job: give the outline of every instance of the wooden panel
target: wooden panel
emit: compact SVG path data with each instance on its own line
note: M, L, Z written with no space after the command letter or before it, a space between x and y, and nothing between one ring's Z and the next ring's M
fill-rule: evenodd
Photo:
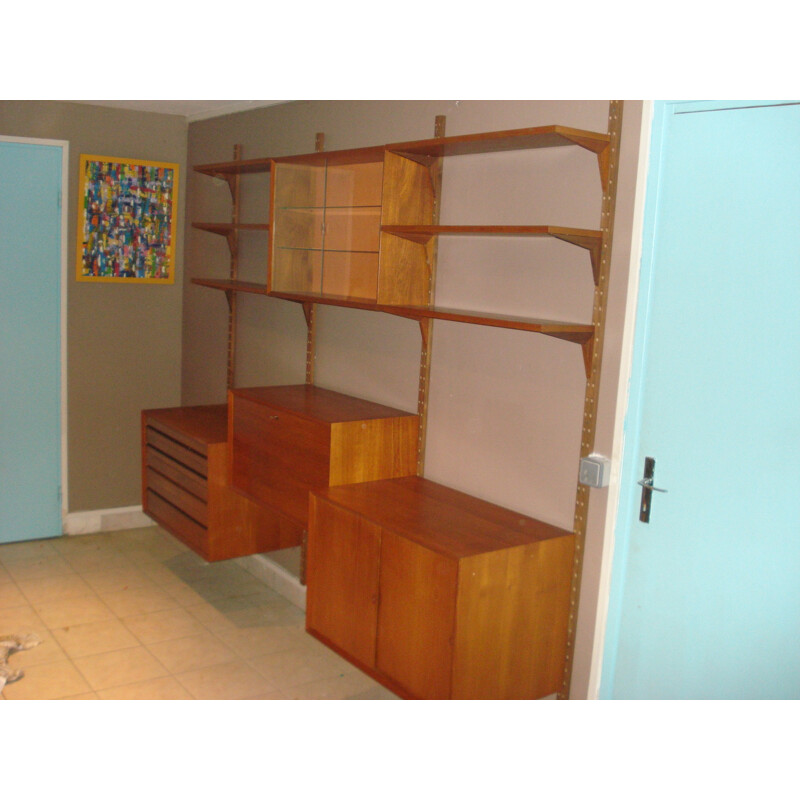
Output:
M324 259L322 291L327 294L370 300L375 300L377 293L378 271L378 256L377 251L373 253L351 252L325 252Z
M453 699L534 699L558 692L561 685L569 608L570 579L574 545L574 535L521 547L509 548L461 560L457 613L453 681Z
M152 469L147 469L147 485L149 490L154 492L204 526L208 525L208 515L206 503L183 489Z
M146 491L145 511L174 535L200 554L205 556L206 529L151 491Z
M402 416L396 418L358 421L336 424L331 429L330 485L373 481L416 474L416 448L419 420L417 416Z
M275 163L272 172L273 200L275 209L290 207L322 207L324 202L325 172L324 164L320 165L292 163Z
M296 248L321 250L323 243L323 235L324 213L323 209L275 209L274 248Z
M232 460L231 481L233 486L255 500L271 505L303 525L307 522L308 489L327 486L329 471L330 426L286 413L283 408L269 406L246 399L234 393L232 397Z
M170 437L164 435L149 426L146 431L146 443L202 475L207 475L207 460L206 456L184 446Z
M383 160L373 162L349 164L333 164L328 167L326 179L326 207L333 207L380 206L383 174Z
M572 536L571 532L487 502L429 480L412 476L383 481L331 487L321 494L365 517L427 548L453 558L460 558L544 540Z
M227 408L225 404L154 409L142 411L148 425L175 439L191 449L204 453L208 444L227 441Z
M432 176L430 167L388 151L385 156L382 225L429 225L433 223L434 199Z
M307 593L306 624L308 629L322 635L349 654L352 658L369 667L374 666L378 597L380 530L369 522L317 498L311 494L307 551Z
M325 250L364 251L377 253L380 242L380 220L381 210L379 206L365 208L347 209L327 209L325 215L325 229L324 246Z
M414 416L403 411L387 406L314 386L299 384L298 385L239 388L233 391L234 398L241 397L273 407L282 409L303 418L328 423L403 416Z
M322 271L322 251L282 249L275 247L272 251L273 255L270 273L270 290L274 291L295 292L312 292L317 293L321 291Z
M413 696L430 699L445 699L450 697L456 598L457 562L437 554L383 529L381 534L380 603L378 618L377 653L377 668L406 688Z
M382 233L381 237L379 273L377 302L383 304L425 306L430 302L431 282L431 247L429 242L420 243L391 234Z
M153 469L192 494L205 501L208 497L207 479L188 469L180 463L166 456L148 445L146 449L146 464Z

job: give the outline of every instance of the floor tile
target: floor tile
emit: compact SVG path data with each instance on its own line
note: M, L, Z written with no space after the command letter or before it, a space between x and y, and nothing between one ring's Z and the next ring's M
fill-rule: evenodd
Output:
M18 586L12 582L0 583L0 609L15 607L26 604L28 602L26 597L22 593Z
M105 700L189 700L193 699L190 693L172 676L166 676L113 688L98 691L99 698Z
M10 700L19 699L34 699L53 700L72 696L86 692L92 688L74 665L68 660L46 663L25 668L24 677L13 683L6 684L3 690L5 697Z
M99 593L110 593L131 588L145 587L156 588L156 584L135 565L131 564L126 566L110 570L104 570L88 572L84 572L81 577L94 590Z
M6 570L15 581L22 581L51 578L76 573L69 563L59 555L56 554L50 557L25 559L4 564Z
M139 615L178 607L177 601L165 592L154 586L133 586L121 591L99 593L101 598L118 617L125 617Z
M241 661L235 661L175 675L176 679L198 700L230 700L260 697L274 693L277 689L265 677L252 667Z
M110 619L62 628L53 629L52 634L69 657L76 658L138 646L140 643L122 622L116 619Z
M330 658L323 654L316 654L305 648L297 648L247 659L248 663L272 683L274 687L281 690L324 679L336 677L356 671L356 668L334 654Z
M208 631L195 636L149 644L148 649L166 668L171 673L180 673L237 660L238 656L218 638Z
M73 573L69 573L50 577L17 581L19 586L28 602L35 603L55 601L70 597L94 594L89 584L78 575Z
M31 606L26 604L21 606L5 609L0 609L0 633L20 635L34 633L42 637L47 626Z
M52 602L34 604L33 607L47 626L52 629L60 628L111 619L114 615L111 609L96 595L88 595L80 597L68 598Z
M297 648L302 645L301 633L295 628L291 627L244 628L226 627L215 629L215 634L227 645L242 657L248 658Z
M108 571L129 567L131 562L122 554L112 550L96 549L92 550L66 553L62 556L69 564L75 572L80 574L89 572Z
M74 663L86 679L91 689L99 690L121 686L167 675L166 669L142 646L109 652L74 659Z
M197 635L206 631L200 622L189 614L184 608L174 608L142 615L129 616L122 619L123 624L144 644L148 644Z
M355 672L316 681L296 686L283 688L282 692L288 699L299 700L322 700L367 699L398 699L394 695L372 679L360 672Z
M58 555L50 540L37 540L35 541L19 542L4 544L0 545L0 563L7 565L23 561L38 560L52 558Z

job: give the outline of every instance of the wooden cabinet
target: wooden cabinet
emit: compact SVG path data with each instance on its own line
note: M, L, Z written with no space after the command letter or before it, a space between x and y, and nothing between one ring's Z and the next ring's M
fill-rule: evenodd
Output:
M416 476L331 488L311 493L307 556L307 630L403 697L432 699L534 699L560 690L566 648L574 535L569 531L554 527Z
M219 405L146 410L142 412L142 510L209 562L298 545L304 532L301 527L233 491L228 483L227 407Z
M418 416L311 385L233 389L229 392L231 481L237 490L256 502L266 504L305 528L308 514L308 492L315 488L415 474L418 430Z

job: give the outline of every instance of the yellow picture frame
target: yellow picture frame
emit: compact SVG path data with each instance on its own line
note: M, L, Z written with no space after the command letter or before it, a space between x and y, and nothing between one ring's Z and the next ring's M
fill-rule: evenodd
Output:
M79 170L76 275L78 281L97 283L114 282L133 284L173 284L175 280L175 254L178 208L179 165L174 163L81 154Z

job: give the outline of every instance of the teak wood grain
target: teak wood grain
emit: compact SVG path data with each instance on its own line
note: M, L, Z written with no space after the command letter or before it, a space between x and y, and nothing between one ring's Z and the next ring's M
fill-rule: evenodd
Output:
M252 500L271 506L305 528L308 517L308 494L310 490L340 484L415 474L418 416L379 404L306 384L295 386L262 387L235 389L229 393L231 472L231 484Z
M532 699L558 692L566 644L570 575L575 541L572 533L416 476L313 491L308 541L308 605L307 630L404 697L476 699ZM346 557L326 559L323 553L347 553ZM377 601L377 621L371 610ZM351 642L361 643L357 653Z
M142 413L142 486L143 508L158 523L208 561L227 559L299 545L302 540L303 529L271 510L254 503L231 489L228 480L227 406L222 405L147 410Z

